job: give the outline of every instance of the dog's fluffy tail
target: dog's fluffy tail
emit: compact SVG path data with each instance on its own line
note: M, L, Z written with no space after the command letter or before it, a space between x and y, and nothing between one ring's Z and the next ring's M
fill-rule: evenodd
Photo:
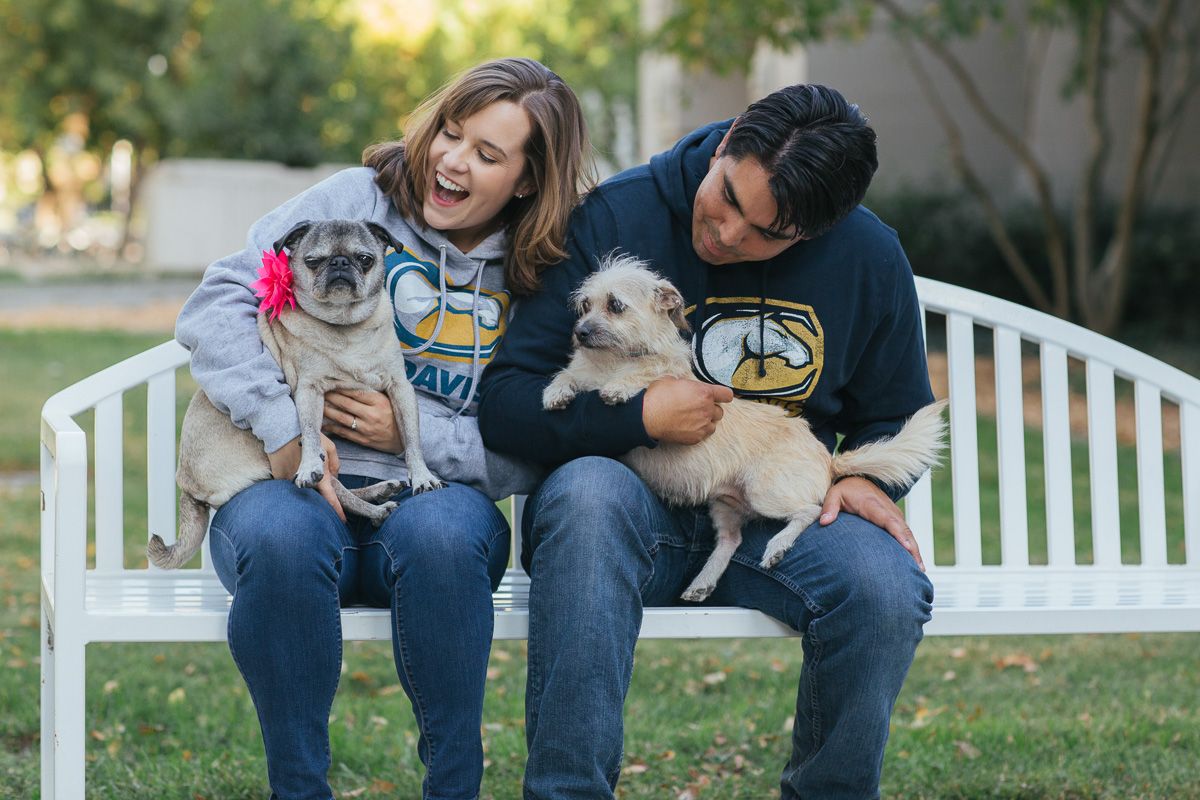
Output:
M845 476L860 475L874 478L888 485L908 487L917 481L925 471L938 464L945 442L946 425L942 413L948 401L942 400L920 409L894 437L870 443L834 457L832 467L834 479Z
M157 567L164 569L175 569L187 563L200 549L208 527L208 506L183 490L180 497L179 533L176 542L168 546L158 534L152 535L147 546L147 554L149 561Z

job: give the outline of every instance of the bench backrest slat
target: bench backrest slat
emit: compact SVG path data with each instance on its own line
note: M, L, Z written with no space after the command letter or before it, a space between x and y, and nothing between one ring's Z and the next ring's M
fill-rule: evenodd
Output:
M1200 404L1184 401L1181 405L1181 430L1183 494L1186 557L1189 564L1200 565Z
M174 541L176 529L176 485L175 481L176 455L176 377L173 372L157 374L149 380L147 396L148 410L147 419L148 521L148 534L157 533L167 541Z
M94 486L96 565L98 571L110 572L122 569L124 525L123 464L123 393L117 393L102 400L96 405L94 443L95 482Z
M1063 567L1075 564L1074 508L1072 486L1068 362L1066 348L1045 341L1041 347L1041 374L1043 415L1044 468L1048 562L1052 567Z
M1089 465L1094 563L1099 566L1112 567L1121 564L1121 556L1115 396L1115 377L1113 367L1093 357L1086 362L1088 423Z
M1146 380L1136 380L1135 385L1135 403L1140 547L1141 563L1150 566L1165 566L1167 562L1166 538L1155 533L1166 529L1162 409L1162 397L1159 387Z
M1026 490L1026 472L1024 406L1021 349L1021 337L1018 331L1003 326L995 329L995 361L1001 540L1001 564L1029 565L1028 512Z
M967 314L951 311L947 320L947 355L949 376L951 437L951 459L955 561L955 566L978 567L982 564L977 421L975 374L974 322Z

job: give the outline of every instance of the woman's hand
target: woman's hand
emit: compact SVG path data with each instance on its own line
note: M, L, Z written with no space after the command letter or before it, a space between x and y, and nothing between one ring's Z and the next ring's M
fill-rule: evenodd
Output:
M395 419L390 401L387 396L379 392L351 390L333 390L325 394L323 431L376 450L397 454L404 452L405 443Z
M335 444L322 433L321 444L326 456L324 474L320 482L314 487L329 503L341 520L346 521L345 513L333 489L332 481L339 471L340 465ZM273 478L293 481L301 461L301 451L300 438L296 437L277 451L267 454Z

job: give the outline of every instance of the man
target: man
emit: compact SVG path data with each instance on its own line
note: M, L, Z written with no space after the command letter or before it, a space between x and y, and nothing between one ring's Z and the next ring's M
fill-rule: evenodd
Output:
M711 553L715 535L705 509L666 507L614 456L663 441L694 444L712 433L733 393L802 413L831 452L840 433L844 450L896 433L914 411L932 402L913 275L895 234L859 205L877 166L875 134L857 108L828 87L798 84L754 103L737 119L705 126L682 139L673 149L602 184L575 212L567 260L545 272L543 291L522 306L483 381L480 425L488 447L559 465L526 506L523 564L531 575L526 800L611 799L620 772L623 712L643 606L673 605ZM805 634L791 754L780 781L783 800L876 798L890 714L929 615L933 595L912 536L894 502L906 490L850 476L831 488L821 515L773 570L758 567L765 544L783 523L765 520L745 526L743 543L706 605L757 608ZM626 405L608 407L595 392L579 396L563 411L543 412L540 397L549 376L567 364L573 320L568 296L605 255L616 249L646 260L680 289L689 307L697 380L662 379Z

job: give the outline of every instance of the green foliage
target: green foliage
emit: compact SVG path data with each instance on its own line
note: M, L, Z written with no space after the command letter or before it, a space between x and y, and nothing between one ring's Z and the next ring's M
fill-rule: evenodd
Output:
M883 222L896 230L915 273L1027 305L1033 304L1007 268L978 207L963 191L906 188L890 192L871 191L865 203ZM1200 214L1192 208L1148 208L1135 236L1128 313L1117 338L1138 343L1171 342L1200 343L1200 317L1196 316L1192 299L1200 293ZM1043 229L1033 202L1012 203L1004 208L1004 225L1016 245L1040 274L1047 272ZM1100 214L1095 237L1102 241L1111 236L1111 214Z
M602 146L612 141L616 116L633 108L636 93L637 7L634 0L548 0L538 3L514 0L485 4L459 0L431 4L426 27L406 13L380 27L347 0L119 0L62 0L48 6L40 0L0 0L0 68L9 79L0 84L0 140L5 151L32 147L44 152L62 132L67 115L74 114L88 126L84 147L101 153L122 137L131 140L145 156L256 158L306 166L322 161L357 161L366 144L396 138L402 119L418 102L461 70L491 56L524 55L544 61L580 93Z
M161 121L145 97L148 58L164 51L183 33L185 12L190 0L126 0L122 2L98 2L94 0L61 0L49 5L39 0L0 0L0 65L6 77L0 99L0 132L5 149L28 147L44 149L61 128L63 119L73 113L82 114L90 123L88 147L109 146L120 137L139 143L156 141L162 134Z
M348 22L320 15L313 0L278 0L250 3L233 0L214 0L193 6L193 25L168 57L168 72L155 80L154 98L159 102L169 133L165 154L179 156L253 158L279 161L294 166L312 166L324 159L356 160L360 149L351 135L374 111L370 98L354 93L351 73L353 29Z

